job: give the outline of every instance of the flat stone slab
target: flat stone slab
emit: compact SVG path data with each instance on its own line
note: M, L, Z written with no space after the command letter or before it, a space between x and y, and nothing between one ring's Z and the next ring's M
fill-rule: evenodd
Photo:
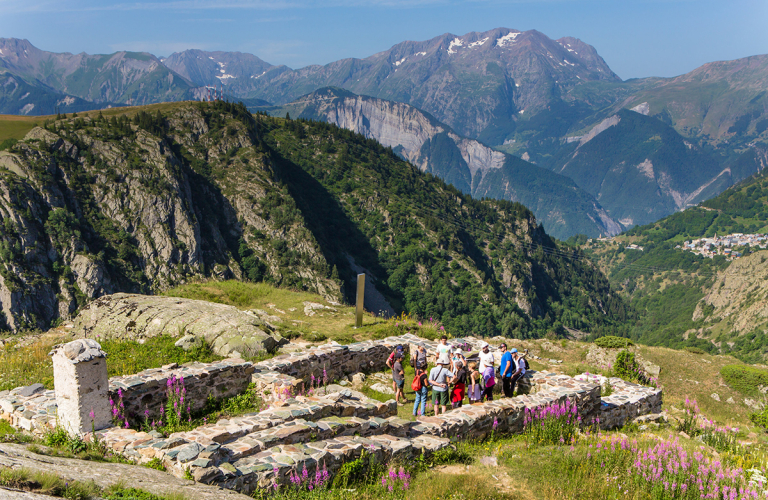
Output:
M35 454L29 451L22 445L7 443L0 443L0 466L18 469L22 467L35 471L53 473L67 481L93 481L99 486L104 488L120 483L158 494L169 495L179 493L190 499L211 500L252 500L251 497L230 490L226 490L174 477L166 473L148 468L116 463L106 463L48 456Z

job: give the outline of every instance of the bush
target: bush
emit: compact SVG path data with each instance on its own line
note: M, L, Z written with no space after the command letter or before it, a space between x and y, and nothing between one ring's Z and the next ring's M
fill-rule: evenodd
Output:
M332 484L333 488L347 488L351 486L363 484L374 484L386 470L385 465L377 461L375 455L367 452L364 450L357 459L344 463L334 478Z
M623 350L617 355L614 369L616 376L629 381L637 381L640 377L640 368L638 363L635 358L635 354L627 350Z
M754 424L759 426L764 429L768 429L768 407L759 412L755 412L751 414L749 418Z
M768 386L768 370L761 369L746 365L727 365L721 368L720 373L726 384L735 390L745 395L751 396L755 396L759 395L759 386Z
M322 342L327 340L327 336L323 334L316 332L309 333L302 333L301 336L303 339L309 342Z
M613 336L606 336L597 338L594 342L597 346L604 348L626 348L630 346L634 345L629 339L621 337Z
M695 354L702 355L707 353L702 349L701 348L688 346L684 348L684 350L693 354Z

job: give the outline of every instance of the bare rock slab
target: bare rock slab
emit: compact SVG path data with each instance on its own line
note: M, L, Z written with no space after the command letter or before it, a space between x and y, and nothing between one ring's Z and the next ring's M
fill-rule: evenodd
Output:
M177 478L166 473L144 467L117 463L104 463L40 455L30 452L22 445L6 443L0 443L0 468L7 467L16 469L24 468L36 471L53 473L66 480L76 480L86 482L92 479L97 485L105 488L115 484L120 483L154 493L168 495L180 493L189 499L202 500L247 500L251 498L235 492L201 484L188 480ZM0 488L0 498L5 498L5 492ZM25 497L32 499L38 497Z
M95 338L117 338L138 340L162 335L179 336L191 335L205 340L217 354L224 356L239 355L250 355L263 351L274 351L281 345L287 342L274 328L255 315L246 313L232 306L191 299L119 293L98 298L85 307L75 320L74 334Z

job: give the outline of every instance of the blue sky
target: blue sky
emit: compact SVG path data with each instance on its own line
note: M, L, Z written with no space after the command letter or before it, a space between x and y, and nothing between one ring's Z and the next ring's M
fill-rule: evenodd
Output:
M620 78L679 75L708 62L768 53L768 1L764 0L423 0L188 0L131 2L116 0L0 0L0 37L26 38L41 49L58 52L110 53L119 50L147 51L160 56L188 48L250 52L273 64L284 64L296 68L311 64L323 64L346 57L364 57L386 49L403 40L425 40L447 32L458 35L500 27L523 30L536 29L553 38L572 35L594 46Z

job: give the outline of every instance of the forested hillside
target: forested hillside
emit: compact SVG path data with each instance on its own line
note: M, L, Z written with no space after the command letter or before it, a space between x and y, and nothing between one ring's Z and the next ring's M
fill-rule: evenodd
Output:
M728 318L718 312L728 307L721 299L714 307L712 299L724 285L735 286L732 267L736 265L720 255L710 259L679 248L684 241L704 237L723 236L734 233L768 233L768 176L764 171L730 188L715 198L651 224L634 228L610 241L583 241L583 247L606 273L614 287L629 299L638 316L638 321L628 323L620 332L646 343L675 347L694 346L713 352L727 352L752 362L763 361L768 353L762 342L755 343L754 338L764 338L763 322L756 313L749 315L750 320L734 329L732 319L740 314L730 309ZM736 261L743 270L737 273L739 292L732 292L732 301L748 308L761 293L759 289L763 286L761 271L751 268L762 263L758 261L751 267ZM739 298L742 290L752 290L751 299ZM738 248L746 255L760 249ZM625 248L631 244L642 246L643 251ZM732 326L724 326L729 319Z
M567 326L597 331L629 316L623 300L613 293L601 273L588 262L548 237L528 209L516 203L473 200L430 174L424 174L375 141L328 124L250 115L244 106L219 102L169 105L98 112L48 121L0 154L2 200L0 234L0 258L3 280L0 296L6 328L44 327L73 313L90 298L118 291L157 292L187 280L236 278L313 291L335 300L350 298L357 272L366 272L378 291L376 305L439 319L453 333L536 335Z

